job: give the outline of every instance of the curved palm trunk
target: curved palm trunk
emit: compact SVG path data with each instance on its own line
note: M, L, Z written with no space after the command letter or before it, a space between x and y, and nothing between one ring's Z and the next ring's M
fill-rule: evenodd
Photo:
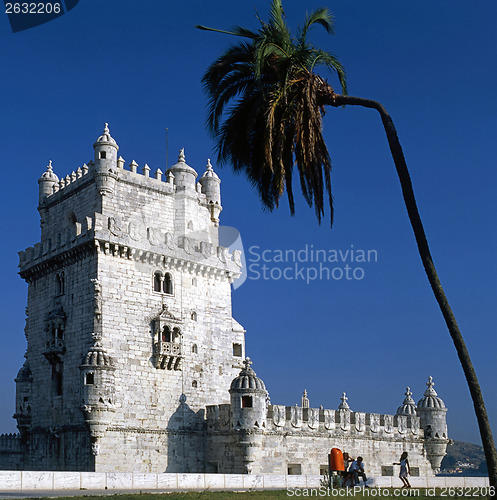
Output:
M497 487L497 454L488 417L483 398L476 374L464 341L437 274L431 255L415 199L412 185L405 159L392 119L383 106L378 102L363 98L332 94L327 94L322 103L336 107L346 105L356 105L376 109L380 114L387 137L402 189L404 199L408 214L415 236L419 252L425 271L450 333L466 378L474 405L488 468L489 478L491 486Z

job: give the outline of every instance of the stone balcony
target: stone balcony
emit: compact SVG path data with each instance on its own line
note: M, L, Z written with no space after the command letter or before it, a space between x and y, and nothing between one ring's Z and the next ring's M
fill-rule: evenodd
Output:
M161 341L154 343L154 351L155 367L160 369L175 370L181 370L180 366L182 358L182 345L178 343Z
M65 352L65 343L63 339L50 339L46 341L46 345L43 354L48 361L52 364L55 364L61 361L61 357Z

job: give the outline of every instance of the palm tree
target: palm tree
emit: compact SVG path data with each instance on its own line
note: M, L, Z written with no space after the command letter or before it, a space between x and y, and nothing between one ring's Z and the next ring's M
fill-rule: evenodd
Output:
M425 271L450 333L463 369L473 401L489 471L490 485L497 487L497 455L487 414L478 380L465 344L436 272L416 203L409 173L393 121L383 106L376 101L347 95L345 70L334 54L311 45L307 38L310 28L317 24L329 33L333 34L333 19L329 9L321 8L309 15L294 37L285 23L281 0L272 0L269 22L259 20L261 27L257 32L240 27L227 31L198 26L196 28L229 34L245 38L243 42L233 45L209 67L203 78L203 83L209 97L208 127L217 141L218 156L221 163L229 163L236 172L244 172L259 193L263 205L271 211L278 206L280 198L286 190L292 216L295 209L292 188L294 166L297 172L304 197L309 206L314 206L319 223L323 216L327 197L333 224L333 201L331 191L331 160L322 134L325 106L339 107L357 105L377 110L380 114L400 182L405 203ZM337 75L342 89L342 94L338 94L316 70L323 67Z

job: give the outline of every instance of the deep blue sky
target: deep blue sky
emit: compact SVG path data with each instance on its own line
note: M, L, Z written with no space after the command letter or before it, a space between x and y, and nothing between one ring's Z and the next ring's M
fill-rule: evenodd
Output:
M1 119L2 194L0 198L2 219L0 306L2 343L0 432L14 432L14 378L23 361L26 286L17 275L17 252L39 241L38 179L50 158L58 175L64 176L92 157L92 144L107 121L125 159L165 170L165 127L169 129L170 165L180 147L185 147L188 163L202 173L209 156L222 179L222 224L238 228L246 248L297 250L312 245L314 249L376 249L379 262L362 265L366 273L363 280L317 280L308 285L300 280L249 280L233 293L234 316L246 329L247 352L258 375L264 379L274 404L296 404L306 387L312 406L338 407L341 392L347 392L352 410L393 414L403 400L406 384L412 388L416 402L422 395L428 375L434 376L436 390L446 403L450 438L480 442L471 400L456 354L422 269L381 124L374 111L362 109L330 109L325 118L325 135L333 160L333 188L336 210L334 229L318 225L313 213L298 195L296 217L291 218L285 201L276 213L265 213L246 179L216 166L213 141L204 128L206 99L199 82L207 66L233 40L228 36L194 30L195 23L224 28L238 24L257 29L256 11L266 18L269 2L260 0L228 1L81 1L72 11L53 22L12 35L6 16L0 14ZM348 71L350 94L377 99L386 106L395 121L411 173L421 213L439 274L475 364L495 433L497 429L496 334L497 269L495 135L497 73L495 62L497 5L494 0L421 0L416 2L329 0L312 0L284 3L289 25L301 24L306 12L326 4L336 15L336 36L330 37L315 29L314 42L337 53Z

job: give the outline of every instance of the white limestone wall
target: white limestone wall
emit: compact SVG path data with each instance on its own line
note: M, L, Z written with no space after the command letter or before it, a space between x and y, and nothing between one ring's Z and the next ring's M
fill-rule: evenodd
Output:
M31 394L32 428L39 427L82 424L83 420L79 408L81 401L80 373L79 366L91 340L91 334L93 330L92 289L91 277L96 275L96 262L91 255L85 254L73 261L66 262L62 267L64 271L65 289L63 295L58 294L55 274L61 267L53 267L44 275L33 279L28 288L28 298L27 359L33 378ZM53 390L51 365L42 353L46 350L47 333L46 328L46 318L48 313L58 307L59 303L66 316L66 327L64 333L64 340L66 351L61 357L63 364L63 396L56 396Z

